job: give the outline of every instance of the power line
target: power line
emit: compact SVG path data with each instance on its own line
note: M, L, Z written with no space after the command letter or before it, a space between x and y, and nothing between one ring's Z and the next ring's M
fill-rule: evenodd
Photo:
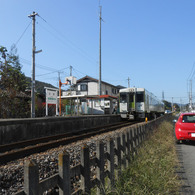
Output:
M27 27L26 27L24 31L17 41L16 41L15 45L17 45L22 38L29 27L31 25L32 21L30 21L30 22Z
M38 63L36 63L36 67L38 67L45 70L56 71L58 71L56 69L43 65L42 65ZM31 65L31 62L30 61L20 57L20 60L24 61L22 62L30 65Z
M39 77L47 75L52 74L56 72L57 72L59 71L54 71L52 72L51 72L39 75L36 75L36 77Z
M36 75L36 77L43 76L55 73L55 72L59 72L68 68L70 68L68 67L66 68L65 68L51 72L39 75Z
M189 81L194 75L195 73L194 66L195 68L195 63L194 61L192 68L192 69L188 78ZM191 77L191 75L192 75L192 76Z
M75 68L72 69L75 71L76 71L85 76L86 75L88 75L80 71L75 69Z
M88 54L86 51L78 47L75 43L70 40L62 33L57 30L42 17L39 15L38 15L44 22L58 34L61 38L58 37L51 32L47 30L42 26L39 24L41 27L50 33L62 43L67 46L66 42L65 44L64 41L65 40L66 40L72 48L76 48L79 52L90 60L96 63L98 63L97 59L96 59L93 57L89 55ZM64 39L61 39L62 38Z

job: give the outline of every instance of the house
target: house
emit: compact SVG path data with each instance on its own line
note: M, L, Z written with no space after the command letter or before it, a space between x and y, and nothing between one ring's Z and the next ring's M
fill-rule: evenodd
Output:
M115 109L116 111L117 104L117 100L119 92L119 89L124 88L121 86L115 86L106 82L102 81L101 84L102 92L100 97L99 94L99 84L98 80L88 76L86 76L82 78L78 80L77 80L76 84L71 86L71 90L66 91L62 93L62 99L75 99L77 103L79 100L80 108L80 112L84 114L112 114ZM77 106L78 108L78 102L77 104L76 102Z
M73 85L71 91L72 92L68 91L63 92L63 95L70 95L71 92L71 95L90 95L88 96L95 95L99 95L99 84L98 80L88 76L86 76L78 80L77 81L76 85ZM115 86L111 84L107 83L103 81L101 83L102 92L101 95L108 95L117 97L118 93L119 93L119 89L121 89L121 86Z

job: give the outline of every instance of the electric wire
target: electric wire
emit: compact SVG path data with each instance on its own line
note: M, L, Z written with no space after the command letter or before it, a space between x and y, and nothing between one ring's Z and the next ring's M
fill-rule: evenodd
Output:
M52 72L42 74L40 75L36 75L36 77L40 77L51 74L55 73L59 72L58 73L63 70L67 69L70 67L66 67L58 70L48 67L41 65L36 63L35 66L42 69L46 70L46 69L51 71ZM19 58L22 59L23 63L25 63L29 65L31 64L30 61L26 60L27 59ZM25 66L22 64L21 64L21 65Z
M16 42L15 45L16 46L22 38L29 27L32 22L32 19L25 29L22 34Z
M74 68L72 69L76 72L78 72L83 75L85 76L88 75Z
M52 71L56 71L58 70L44 65L42 65L38 63L36 63L35 66L42 69ZM31 61L25 59L20 57L20 60L24 61L22 62L27 64L30 65L31 65Z
M44 76L47 75L52 74L56 72L59 72L68 68L70 67L67 67L65 68L51 72L39 75L36 75L36 77Z
M57 30L42 17L39 14L38 16L52 29L61 37L60 39L55 35L49 31L48 30L46 30L50 33L61 42L67 46L66 42L65 44L64 41L65 40L66 40L72 48L76 48L81 54L88 58L88 60L90 60L96 63L97 65L98 63L98 61L93 57L89 55L88 54L86 51L80 48L74 43L70 40L62 33ZM45 28L39 24L44 30ZM61 38L63 38L63 42L62 40Z
M193 77L195 73L194 66L195 68L195 63L194 61L192 68L192 69L189 76L187 80L193 79L191 78Z

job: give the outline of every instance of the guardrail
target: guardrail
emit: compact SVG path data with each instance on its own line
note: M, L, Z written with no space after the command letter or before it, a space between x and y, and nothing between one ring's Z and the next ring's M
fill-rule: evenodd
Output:
M142 142L155 130L162 120L166 119L169 116L163 116L153 121L143 124L132 127L125 127L123 133L118 134L115 138L110 138L105 141L98 141L96 144L96 157L90 158L89 148L86 144L82 147L80 159L81 163L74 167L70 167L70 155L65 151L59 155L59 159L58 163L59 173L54 175L51 177L40 182L39 181L38 166L34 160L26 161L24 169L24 190L17 193L14 195L35 195L42 194L46 191L55 187L59 187L59 195L90 194L91 188L97 187L97 194L104 194L105 184L105 179L107 177L112 190L116 181L120 176L123 168L124 169L127 167L133 159L137 153L137 149L141 146ZM74 189L73 183L75 183L70 181L77 181L79 185L78 189ZM92 171L92 167L96 169L96 172ZM105 147L106 146L107 150L105 153Z

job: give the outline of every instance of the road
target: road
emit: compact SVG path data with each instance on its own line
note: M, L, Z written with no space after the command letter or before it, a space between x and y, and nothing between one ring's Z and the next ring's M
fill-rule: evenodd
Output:
M182 193L180 194L184 194L195 195L195 142L185 142L181 144L177 144L176 149L177 147L178 156L181 167L181 169L179 172L180 175L183 180Z

